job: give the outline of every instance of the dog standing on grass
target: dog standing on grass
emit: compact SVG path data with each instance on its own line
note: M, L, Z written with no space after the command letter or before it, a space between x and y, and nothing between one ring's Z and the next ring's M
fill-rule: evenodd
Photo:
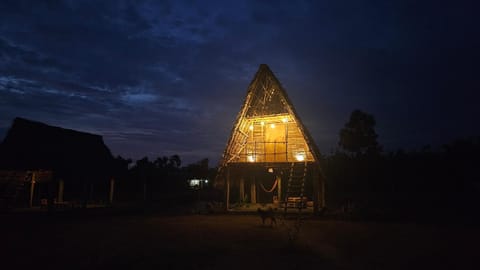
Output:
M259 213L261 220L262 218L262 223L263 227L265 224L265 220L270 218L271 222L270 226L274 227L273 226L274 223L276 226L276 220L274 212L272 208L270 206L267 210L263 210L260 208L257 209L258 214Z

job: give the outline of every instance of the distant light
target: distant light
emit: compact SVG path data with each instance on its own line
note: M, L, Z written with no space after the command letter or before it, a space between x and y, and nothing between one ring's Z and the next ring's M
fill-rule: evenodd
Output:
M248 157L247 155L247 160L250 162L255 162L255 160L254 156L250 155Z
M275 128L275 124L271 123L273 124L270 124L271 129L272 128Z
M190 179L188 181L190 188L196 189L200 189L209 182L208 181L207 179Z
M295 157L297 161L304 161L305 157L305 155L300 153L298 155L297 153Z
M251 125L248 127L250 128L248 129L252 131L254 129L253 125Z
M261 121L261 125L264 126L265 124L265 122L263 121Z
M198 179L194 179L190 180L190 185L192 186L199 185L200 184L200 180Z
M273 168L268 168L268 172L271 173L273 173Z
M288 117L287 119L286 117L282 119L282 121L283 123L287 123L288 121Z

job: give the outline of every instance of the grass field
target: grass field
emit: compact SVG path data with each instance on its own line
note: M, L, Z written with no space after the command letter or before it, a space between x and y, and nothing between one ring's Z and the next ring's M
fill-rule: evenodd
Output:
M279 221L277 227L262 226L259 217L252 215L193 215L171 216L138 215L48 216L44 213L33 215L1 215L2 242L1 251L3 269L285 269L305 269L310 266L319 269L480 269L479 257L480 229L473 227L432 225L353 222L333 220L307 220L302 227L298 239L293 246L289 245L286 230L290 225Z

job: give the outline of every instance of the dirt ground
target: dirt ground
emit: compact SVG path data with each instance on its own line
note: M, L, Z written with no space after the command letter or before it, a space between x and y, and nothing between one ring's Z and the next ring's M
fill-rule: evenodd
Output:
M466 226L350 222L345 221L312 219L305 221L293 246L289 245L286 229L291 228L291 220L285 224L280 219L274 228L261 225L260 217L253 215L205 215L159 216L145 215L77 217L25 216L5 215L1 217L2 238L0 250L1 265L20 269L250 269L305 269L310 266L319 269L480 269L480 264L477 258L480 236L480 229Z

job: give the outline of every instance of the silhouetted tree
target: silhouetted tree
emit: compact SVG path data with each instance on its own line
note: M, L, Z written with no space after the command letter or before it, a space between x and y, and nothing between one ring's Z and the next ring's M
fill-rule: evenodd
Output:
M132 160L130 159L124 159L123 157L119 156L117 156L114 160L113 165L114 177L118 179L123 179L127 177L129 166L132 162Z
M165 156L161 157L157 157L159 158L155 159L154 164L156 168L165 168L167 166L168 162L168 158Z
M348 152L356 155L365 154L377 154L381 152L381 148L376 140L378 136L375 131L375 125L376 123L373 115L364 112L360 110L354 110L351 114L349 121L345 125L345 127L341 129L340 133L340 137L339 146L344 150Z
M169 167L176 168L176 169L180 168L181 164L181 160L179 156L177 155L173 155L169 157L168 162Z
M143 198L146 202L148 193L147 189L152 179L154 174L155 164L154 162L149 161L148 157L145 157L141 159L136 161L135 167L134 169L136 170L139 177L143 183Z
M208 158L205 158L195 163L191 164L188 165L186 169L188 173L189 177L207 178L209 175L209 162Z

